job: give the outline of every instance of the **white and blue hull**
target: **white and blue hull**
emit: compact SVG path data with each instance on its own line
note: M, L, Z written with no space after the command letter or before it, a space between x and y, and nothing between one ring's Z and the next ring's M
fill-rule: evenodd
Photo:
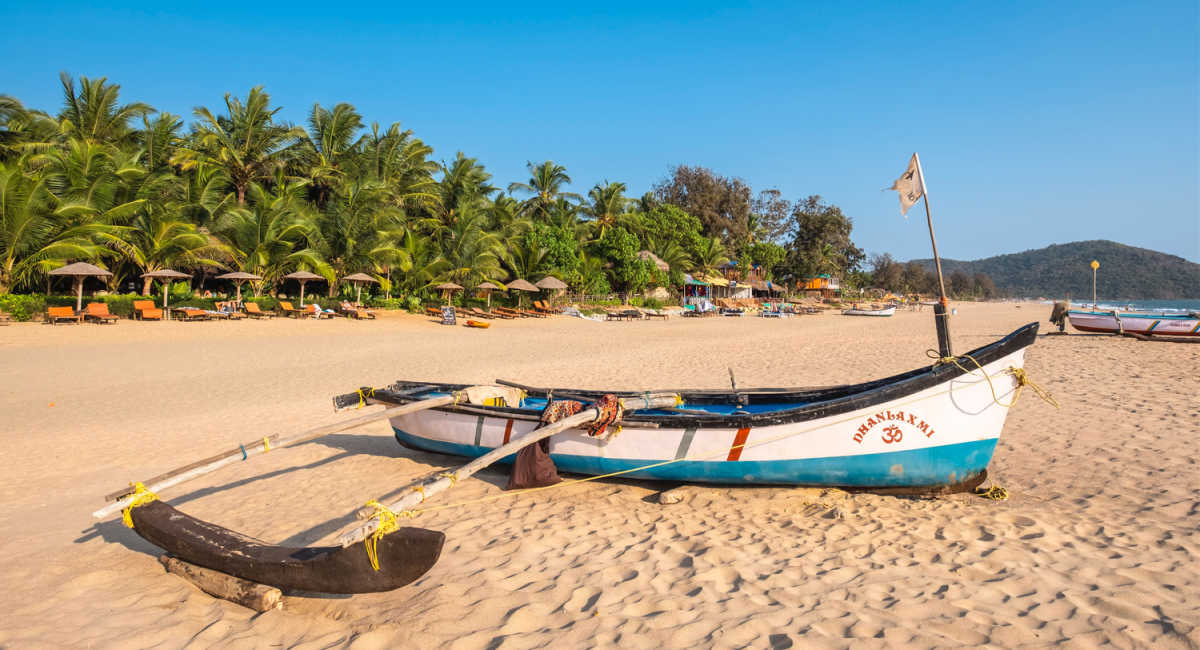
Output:
M813 403L768 403L747 405L746 423L738 423L734 406L682 404L684 409L708 409L726 426L707 426L704 416L675 426L671 413L650 411L626 416L626 425L617 438L604 442L575 429L550 438L549 454L560 471L588 475L620 473L625 477L656 480L756 484L782 484L876 488L935 488L966 483L982 476L990 462L1018 384L1009 369L1022 367L1025 349L1023 345L982 365L991 382L976 368L911 392L870 404L873 392L898 393L893 384L878 385L853 396L863 407L834 409L825 417L766 418L771 412L801 413ZM523 410L479 408L424 410L391 419L397 441L411 448L475 458L540 426L534 417L545 404L544 399L528 398Z

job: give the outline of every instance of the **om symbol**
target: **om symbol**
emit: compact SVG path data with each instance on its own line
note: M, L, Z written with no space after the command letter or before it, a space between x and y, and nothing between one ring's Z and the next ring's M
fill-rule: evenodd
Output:
M882 437L883 443L890 444L899 442L903 439L903 434L900 428L894 425L889 425L883 429Z

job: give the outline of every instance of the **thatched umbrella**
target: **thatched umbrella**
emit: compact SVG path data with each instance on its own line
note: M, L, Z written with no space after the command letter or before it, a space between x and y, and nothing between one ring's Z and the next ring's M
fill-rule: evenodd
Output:
M661 271L669 271L670 267L668 263L663 260L652 252L648 250L642 250L636 255L641 259L650 261Z
M222 279L234 281L237 288L237 301L241 303L241 286L246 281L261 280L261 277L253 274L240 271L236 271L216 276L216 279Z
M158 279L163 281L163 310L165 319L170 321L170 313L168 307L168 292L171 280L191 277L190 275L170 269L161 269L147 273L142 274L142 278Z
M361 304L361 292L362 284L368 282L378 282L378 280L364 273L359 272L345 277L342 280L355 284L357 292L356 295L356 304Z
M322 276L306 271L297 271L282 277L289 279L297 280L300 284L300 293L299 304L300 308L304 308L304 299L305 283L309 281L325 280Z
M447 305L450 305L450 295L453 291L462 290L463 287L452 282L444 282L435 286L434 288L442 291Z
M490 310L490 295L493 290L499 290L500 287L490 282L486 281L476 286L476 289L484 291L486 296L488 310Z
M112 273L108 271L84 262L76 262L51 271L50 270L49 275L56 276L73 276L75 288L77 295L77 302L76 313L82 310L82 298L83 278L91 276L107 277L111 277Z
M549 291L558 292L567 288L567 284L561 280L553 276L548 276L536 282L536 286L544 291Z
M515 290L527 292L535 292L540 291L538 287L523 279L517 279L506 284L510 290ZM520 304L520 299L518 296L518 307Z

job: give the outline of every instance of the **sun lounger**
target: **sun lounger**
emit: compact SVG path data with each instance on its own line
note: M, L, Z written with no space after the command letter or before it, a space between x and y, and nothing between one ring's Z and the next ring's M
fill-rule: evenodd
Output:
M59 322L81 323L83 319L81 315L75 313L73 308L68 306L61 307L48 307L46 313L46 322L53 325Z
M440 321L442 318L442 314L441 310L435 307L425 307L425 311L427 315L436 318Z
M473 316L489 319L497 317L496 315L485 311L477 307L471 307L470 310L470 315Z
M340 313L348 318L363 319L374 319L375 315L372 311L360 306L353 305L347 301L343 301L339 307Z
M12 319L11 315L3 311L0 311L0 326L5 326L9 325Z
M132 302L133 310L133 317L138 320L162 320L163 316L162 309L155 307L153 300L140 300Z
M500 307L493 307L491 311L512 318L520 318L529 317L527 314L521 311Z
M179 308L170 308L175 315L175 320L188 321L202 321L211 320L208 312L202 309L191 307L183 307Z
M668 319L668 314L659 311L643 309L641 311L643 318L648 319L655 318Z
M225 315L223 317L229 320L238 320L246 318L246 314L236 310L235 304L231 302L219 302L215 303L217 309L217 312Z
M285 301L281 301L276 308L276 310L286 316L290 317L299 318L311 314L306 309L295 309L290 302Z
M92 302L87 305L83 314L85 320L98 322L98 324L109 323L114 324L120 319L115 315L111 314L108 309L107 303L99 302Z
M243 309L246 315L252 318L258 319L263 318L273 318L276 314L272 312L262 311L257 303L251 302L245 302L243 305Z

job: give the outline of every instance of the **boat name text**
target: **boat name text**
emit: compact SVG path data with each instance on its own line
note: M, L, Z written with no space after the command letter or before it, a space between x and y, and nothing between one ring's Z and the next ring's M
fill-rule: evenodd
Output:
M855 442L862 444L870 431L878 425L887 423L881 430L881 439L886 445L901 442L903 438L903 430L895 423L908 424L927 437L933 437L935 430L928 423L914 414L901 411L892 412L888 410L879 412L867 418L865 422L858 427L853 436Z

